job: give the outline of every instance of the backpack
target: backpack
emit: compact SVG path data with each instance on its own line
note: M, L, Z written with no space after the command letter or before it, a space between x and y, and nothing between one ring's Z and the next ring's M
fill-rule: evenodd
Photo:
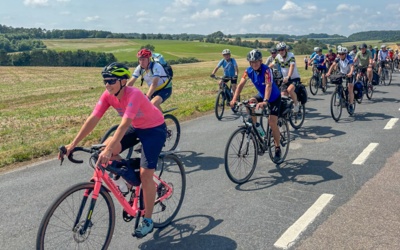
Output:
M295 89L295 93L296 91L298 101L300 101L303 106L307 101L308 99L308 96L306 87L302 84L297 84L296 88Z
M358 81L354 84L354 88L353 90L355 99L361 99L363 95L363 86L362 82Z
M342 84L342 79L343 75L341 74L334 74L329 77L332 84Z
M165 76L159 76L162 77L166 77L168 78L168 82L172 80L173 76L173 70L172 68L164 58L163 55L162 55L158 53L152 53L152 56L150 64L150 68L152 75L153 73L154 62L160 64L163 68L166 74ZM144 79L142 74L142 76L141 80L141 84L142 86ZM165 80L164 82L166 82Z
M379 85L380 78L377 72L373 71L373 74L372 85Z

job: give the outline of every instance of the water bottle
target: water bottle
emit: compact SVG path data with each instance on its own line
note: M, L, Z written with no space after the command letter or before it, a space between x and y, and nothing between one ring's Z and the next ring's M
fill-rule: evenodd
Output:
M112 179L121 192L121 193L125 195L129 192L128 187L126 183L122 177L118 176L116 176L116 179Z
M265 133L263 129L260 124L261 123L256 123L256 128L260 136L263 137L265 136Z

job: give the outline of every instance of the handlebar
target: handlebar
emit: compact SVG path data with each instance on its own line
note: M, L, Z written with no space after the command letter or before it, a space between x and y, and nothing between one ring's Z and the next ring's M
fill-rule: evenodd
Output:
M211 78L218 80L222 80L226 82L228 81L237 79L237 77L226 77L228 76L221 77L213 75L210 75Z
M94 144L96 145L92 145L90 148L80 147L75 147L68 156L68 160L74 163L79 164L83 163L85 161L75 159L73 153L79 151L81 151L92 154L92 158L93 157L97 160L99 154L102 148L106 146L103 144ZM64 160L64 156L67 152L67 150L64 145L63 145L59 147L60 157L61 162L60 164L61 166Z
M267 110L265 105L261 110L261 112L255 111L252 110L256 107L257 103L250 103L249 100L246 100L241 102L236 102L236 106L237 104L239 107L239 111L241 111L244 105L244 108L245 106L248 111L249 109L249 115L252 116L259 116L268 115L268 108Z

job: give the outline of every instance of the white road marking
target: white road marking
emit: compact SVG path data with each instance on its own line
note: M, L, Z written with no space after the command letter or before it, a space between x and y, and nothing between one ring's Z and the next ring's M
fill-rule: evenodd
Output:
M399 119L400 118L391 118L388 122L384 128L385 129L392 129L395 124Z
M378 143L370 143L361 153L353 162L352 164L360 165L363 164L368 157L371 152L380 144Z
M308 225L312 223L334 196L335 195L329 194L322 194L312 206L292 225L289 227L275 243L274 246L278 248L287 249L293 245L302 232L306 229Z

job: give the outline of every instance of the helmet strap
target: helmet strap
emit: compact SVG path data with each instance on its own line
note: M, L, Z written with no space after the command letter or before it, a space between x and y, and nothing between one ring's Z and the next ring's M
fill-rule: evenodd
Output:
M121 80L120 78L119 80L120 84L120 88L118 92L114 94L116 97L118 96L120 92L125 86L126 85L122 85Z

